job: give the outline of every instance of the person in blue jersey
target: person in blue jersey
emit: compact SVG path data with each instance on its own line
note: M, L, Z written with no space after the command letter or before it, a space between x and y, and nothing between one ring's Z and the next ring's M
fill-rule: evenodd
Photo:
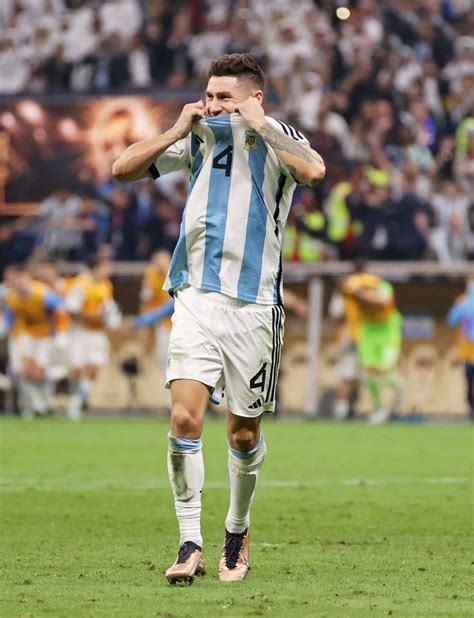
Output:
M457 298L450 309L447 318L448 324L452 327L458 327L458 355L460 360L463 364L465 374L467 399L469 407L469 419L474 422L474 275L468 279L465 293Z
M168 468L180 533L179 551L175 563L165 572L169 582L188 581L205 572L201 526L201 495L204 483L204 470L201 435L208 398L219 399L224 387L228 409L227 429L229 445L230 506L225 521L225 538L219 566L219 579L225 582L243 580L249 569L249 516L258 476L266 454L266 445L260 426L263 412L273 412L283 335L284 319L281 268L282 235L297 183L315 186L325 175L324 161L300 132L283 122L265 115L263 104L265 76L250 54L229 54L211 62L204 100L185 105L174 126L164 133L129 146L113 165L113 175L123 183L148 177L155 178L178 169L190 169L190 183L179 237L164 287L175 299L170 341L167 379L172 395L171 429L168 438Z

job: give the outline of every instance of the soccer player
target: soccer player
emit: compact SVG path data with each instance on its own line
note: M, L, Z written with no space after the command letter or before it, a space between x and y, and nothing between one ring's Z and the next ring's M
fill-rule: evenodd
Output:
M45 259L40 261L35 262L33 269L35 279L47 285L49 289L56 293L64 301L56 311L56 322L55 331L53 339L53 348L50 372L51 384L51 390L54 391L54 382L64 378L68 375L70 367L70 336L71 320L70 316L64 307L64 302L71 279L59 275L57 266L54 260Z
M62 301L60 297L43 283L33 279L27 267L20 266L12 268L9 278L9 288L5 296L6 314L10 332L14 332L17 325L21 330L19 337L16 362L20 373L19 390L23 417L30 420L37 414L44 414L51 410L51 392L48 372L50 368L53 346L53 338L58 309Z
M336 321L338 326L337 332L338 352L338 357L335 369L339 379L336 389L336 396L333 413L336 420L342 421L355 416L354 409L358 394L360 375L360 366L357 351L356 343L359 336L360 326L359 312L356 301L347 295L344 297L340 288L336 288L330 299L328 310L330 317Z
M388 385L394 390L398 406L401 398L401 387L396 371L401 349L402 335L402 317L396 307L393 286L388 282L365 271L360 263L358 272L348 277L342 286L346 309L346 314L357 349L358 357L363 370L364 382L368 389L374 403L374 411L369 420L369 424L381 424L389 419L390 413L384 406L382 400L382 387Z
M260 427L263 412L273 411L284 324L281 272L281 238L297 182L314 186L323 178L325 170L322 158L310 148L305 137L289 125L266 116L262 105L265 79L262 70L249 54L230 54L220 58L210 64L205 100L187 104L171 129L157 136L132 145L114 162L113 175L123 182L149 177L156 178L171 171L189 168L191 179L178 242L173 255L165 287L176 298L170 342L167 376L172 396L171 430L169 434L168 467L180 532L180 547L175 563L165 572L169 582L188 580L204 571L201 526L201 494L204 482L202 443L203 419L210 394L218 397L225 385L228 408L227 429L229 445L230 504L225 523L225 539L219 567L220 581L238 581L245 577L249 568L249 515L258 475L266 453L266 446Z
M140 292L140 299L142 303L142 314L144 315L153 312L169 301L169 295L163 288L170 265L171 256L167 250L159 250L152 255L149 265L145 271ZM164 319L154 320L150 317L150 321L146 320L148 326L155 325L155 343L160 364L164 372L166 371L169 343L171 324L171 319L166 315Z
M0 299L1 309L3 316L3 326L7 340L7 375L12 388L12 397L10 401L10 407L13 411L15 407L15 396L18 392L21 374L21 362L22 336L24 332L24 326L17 315L13 325L9 321L12 317L6 305L6 296L8 292L12 287L16 271L15 266L9 265L3 269L3 281L0 287Z
M474 276L467 281L466 293L456 299L449 312L447 318L448 324L453 327L459 327L459 335L458 354L460 359L464 364L467 392L467 397L469 408L469 419L474 422Z
M71 420L77 420L81 418L82 407L87 400L100 368L108 362L109 356L109 341L106 328L117 328L121 322L121 316L118 308L113 298L113 286L110 280L111 268L111 261L90 256L87 263L88 270L74 278L70 283L65 302L66 310L72 315L73 325L71 331L71 362L73 369L73 375L76 385L75 390L71 397L67 412L68 416Z

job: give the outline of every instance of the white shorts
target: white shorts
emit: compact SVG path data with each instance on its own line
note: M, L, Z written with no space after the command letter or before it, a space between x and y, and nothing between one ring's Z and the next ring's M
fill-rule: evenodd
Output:
M57 380L65 378L68 374L71 364L70 358L71 356L71 348L70 331L62 332L56 333L53 339L52 366L50 373L50 377Z
M158 325L155 329L155 342L157 354L157 358L163 370L166 368L167 363L169 346L170 338L170 328L166 326Z
M238 300L218 293L208 292L191 287L187 287L177 292L172 324L167 371L167 384L176 379L192 379L207 385L218 394L225 388L228 407L233 414L245 417L258 417L264 412L273 412L284 331L284 312L281 306L259 305Z
M27 334L22 334L19 338L20 355L22 360L25 358L30 358L40 367L48 371L51 365L53 349L53 337L43 337L39 338L33 337Z
M340 379L345 380L357 380L360 376L360 365L356 345L349 341L342 350L336 365L336 372Z
M81 368L90 365L99 367L105 365L109 361L110 347L109 340L106 334L101 331L76 327L71 330L70 339L70 362L73 368Z
M19 375L22 370L23 360L25 345L25 339L26 335L24 333L13 337L12 335L8 339L8 346L7 350L8 354L8 364L9 372L13 375Z

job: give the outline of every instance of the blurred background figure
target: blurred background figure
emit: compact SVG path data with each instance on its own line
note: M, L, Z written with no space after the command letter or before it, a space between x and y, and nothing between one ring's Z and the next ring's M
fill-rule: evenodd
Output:
M54 398L55 385L60 380L68 377L70 368L70 340L71 318L69 314L65 309L64 304L71 278L60 276L57 264L53 259L44 259L33 264L33 271L35 279L45 284L49 289L60 297L62 302L55 312L55 328L53 336L53 345L51 363L49 374L50 376L51 399Z
M72 317L71 340L71 362L73 369L73 390L67 411L68 417L72 420L80 420L83 406L87 401L89 395L100 368L109 361L110 346L107 334L107 328L115 329L119 327L121 322L121 315L113 297L113 286L110 279L112 266L110 261L91 256L87 262L87 271L71 280L65 301L65 308Z
M141 316L133 324L135 328L154 327L154 338L155 350L163 375L166 371L171 325L171 316L173 309L173 302L168 293L163 288L171 261L171 254L166 250L160 250L153 254L149 264L145 271L140 290ZM167 403L170 410L171 401L169 391L167 391Z
M34 279L27 267L19 266L11 269L8 278L8 290L5 296L5 313L10 335L13 339L14 355L12 361L18 366L12 367L12 373L19 375L19 384L20 408L24 419L32 419L36 414L43 415L51 411L54 405L50 380L50 371L52 363L53 341L58 310L62 302L60 297L45 284Z
M80 218L84 206L83 201L79 196L73 194L67 187L59 189L45 200L41 204L38 212L44 232L41 244L43 250L47 255L59 259L74 260L80 257L82 241L82 230L83 226Z
M467 400L469 408L469 419L474 422L474 276L467 281L465 293L456 299L449 312L447 318L448 324L452 327L457 327L459 340L458 345L458 353L460 361L463 362L466 381L466 388Z
M22 362L21 355L21 336L24 332L24 326L19 316L16 316L14 323L12 325L11 315L11 311L7 306L6 301L7 293L11 290L14 285L13 281L15 276L16 270L15 266L5 266L3 273L3 280L0 286L0 305L2 317L2 339L6 339L6 356L5 375L7 379L4 384L5 389L5 407L8 412L14 412L17 407L17 398L21 373Z
M357 401L359 385L362 371L360 365L357 348L357 343L360 337L360 314L357 303L351 296L343 294L344 284L351 278L356 279L360 271L356 262L355 266L356 274L342 281L331 297L328 309L329 316L337 322L337 355L336 372L338 379L336 387L336 396L333 413L335 419L340 421L355 417L355 406Z
M388 421L390 417L390 411L383 402L382 390L385 385L391 387L395 393L394 409L398 409L401 403L402 390L397 372L402 340L402 317L396 307L393 286L388 282L376 276L366 272L363 263L359 263L357 272L346 280L342 287L347 314L352 315L349 319L356 342L359 361L363 371L364 383L370 393L373 404L373 412L368 421L372 424L379 424ZM336 410L338 405L342 417L343 404L336 404ZM340 397L338 401L350 401L350 393L347 399Z
M188 169L153 181L120 185L111 176L111 163L128 145L168 125L177 108L200 96L207 59L220 53L251 52L267 73L265 112L303 132L327 163L326 181L315 188L297 187L283 241L284 270L293 268L292 282L303 281L313 264L341 273L337 263L361 256L371 261L374 272L388 273L400 292L400 307L407 316L407 330L401 372L414 362L413 348L430 343L435 369L448 381L448 351L443 346L445 320L444 305L455 296L448 288L436 307L423 295L415 302L403 269L403 261L421 273L437 266L426 263L436 260L449 279L437 279L441 287L457 286L452 269L464 276L466 262L474 260L474 49L472 1L468 0L352 0L348 3L306 0L264 2L260 0L171 2L134 0L6 0L0 4L0 127L0 203L0 266L35 262L35 277L62 297L69 284L60 278L55 286L49 260L57 260L63 272L78 273L79 264L95 253L107 261L125 262L116 284L116 294L131 315L148 313L137 292L146 263L163 250L172 253L177 242L188 185ZM360 365L345 298L339 290L329 308L339 325L339 361L335 367L325 345L332 346L323 327L321 382L330 389L338 382L338 417L353 416ZM69 374L68 314L58 309L51 373L58 378ZM14 385L23 326L18 318L8 336L9 384ZM448 413L460 405L459 399L449 407L432 394L430 410ZM424 407L412 399L408 375L403 413ZM431 337L411 325L431 320ZM295 337L303 347L303 322L297 333L287 332L288 343ZM400 271L385 268L384 261L399 261ZM156 329L163 339L167 322L165 318ZM139 333L152 341L151 327ZM3 271L7 290L11 271Z

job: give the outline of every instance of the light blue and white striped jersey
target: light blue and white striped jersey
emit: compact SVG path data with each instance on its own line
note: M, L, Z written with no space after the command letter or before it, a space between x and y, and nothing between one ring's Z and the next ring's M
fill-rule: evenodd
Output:
M187 167L191 168L191 178L178 241L172 259L164 289L172 292L187 284L197 288L217 292L249 302L268 305L280 303L282 291L281 272L281 250L283 230L297 182L269 145L255 132L251 130L238 113L204 119L194 124L191 134L168 148L150 168L154 177ZM293 128L272 118L266 117L271 124L297 141L308 145L306 138Z

